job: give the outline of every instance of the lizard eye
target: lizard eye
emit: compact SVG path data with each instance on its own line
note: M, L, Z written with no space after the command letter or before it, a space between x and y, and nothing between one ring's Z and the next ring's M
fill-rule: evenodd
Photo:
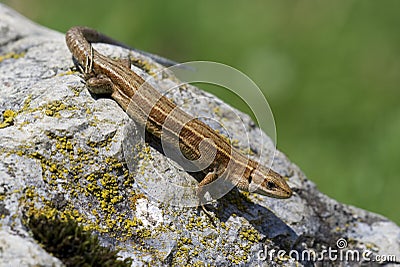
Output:
M272 190L276 188L276 184L274 182L268 181L267 184L267 188L270 190Z
M252 180L253 179L252 174L248 177L248 183L251 184Z

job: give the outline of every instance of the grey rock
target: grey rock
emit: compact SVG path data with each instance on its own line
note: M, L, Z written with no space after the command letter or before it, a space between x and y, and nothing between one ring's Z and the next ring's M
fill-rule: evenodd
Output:
M167 181L177 184L195 184L197 180L157 150L156 144L149 147L144 143L139 129L114 100L90 95L77 73L72 73L73 62L64 40L64 35L32 23L4 5L0 5L0 169L0 264L6 266L60 266L60 261L49 254L32 238L31 229L24 223L24 218L33 214L71 216L99 237L102 245L119 251L120 258L133 258L133 266L156 265L192 265L204 263L219 266L233 265L292 266L317 264L350 266L359 265L362 261L330 261L325 253L325 261L298 260L287 256L332 248L342 252L370 252L369 256L392 255L400 259L400 228L394 223L379 215L340 203L319 192L314 184L282 153L277 150L272 167L287 177L295 193L291 199L283 200L243 193L235 189L208 207L210 218L201 209L179 207L160 201L160 197L173 196L174 192L159 186ZM187 84L165 94L189 113L216 120L208 123L223 133L229 132L239 148L245 150L246 136L251 140L250 148L257 154L261 148L267 152L261 162L268 164L274 151L271 139L258 129L248 116L238 112L243 128L239 130L236 117L231 116L231 108L215 97ZM146 56L107 45L95 45L103 54L116 57L129 57L138 64L131 67L146 79L151 73L156 79L152 82L163 92L179 81ZM146 188L143 183L153 180L155 188ZM276 255L282 249L286 255L281 259ZM214 121L223 121L223 127Z
M49 254L36 243L27 235L22 237L21 234L12 233L2 229L0 232L0 266L64 266L60 261Z

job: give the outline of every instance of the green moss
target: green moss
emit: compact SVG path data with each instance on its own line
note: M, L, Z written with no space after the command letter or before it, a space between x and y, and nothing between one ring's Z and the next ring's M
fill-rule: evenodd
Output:
M63 220L58 215L49 218L43 214L29 214L25 221L26 226L30 229L34 237L43 247L47 251L62 261L67 266L131 266L131 260L129 258L122 261L117 259L117 255L118 251L112 251L108 248L100 246L98 238L90 232L84 230L73 218L69 217Z

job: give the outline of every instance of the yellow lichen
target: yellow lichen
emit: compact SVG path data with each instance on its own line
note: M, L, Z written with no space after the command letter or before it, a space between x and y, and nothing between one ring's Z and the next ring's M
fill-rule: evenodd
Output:
M67 107L62 101L58 100L56 100L49 103L42 107L45 109L45 114L48 116L60 117L60 111L67 109ZM75 108L69 107L68 108L69 109L73 109Z
M0 62L1 62L7 59L17 59L21 58L25 56L25 52L20 53L10 52L8 53L0 56Z
M0 123L0 129L8 126L13 125L14 121L15 116L16 118L17 113L15 111L8 109L3 112L3 122Z

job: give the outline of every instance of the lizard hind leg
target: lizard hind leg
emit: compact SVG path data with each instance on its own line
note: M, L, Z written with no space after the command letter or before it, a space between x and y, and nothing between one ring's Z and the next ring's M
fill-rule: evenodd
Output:
M214 181L218 178L218 175L216 171L216 169L215 167L212 171L208 172L202 181L200 182L196 191L196 195L197 195L199 201L199 205L207 215L210 215L208 211L206 209L204 205L208 203L204 197L205 193L205 185L209 184Z

